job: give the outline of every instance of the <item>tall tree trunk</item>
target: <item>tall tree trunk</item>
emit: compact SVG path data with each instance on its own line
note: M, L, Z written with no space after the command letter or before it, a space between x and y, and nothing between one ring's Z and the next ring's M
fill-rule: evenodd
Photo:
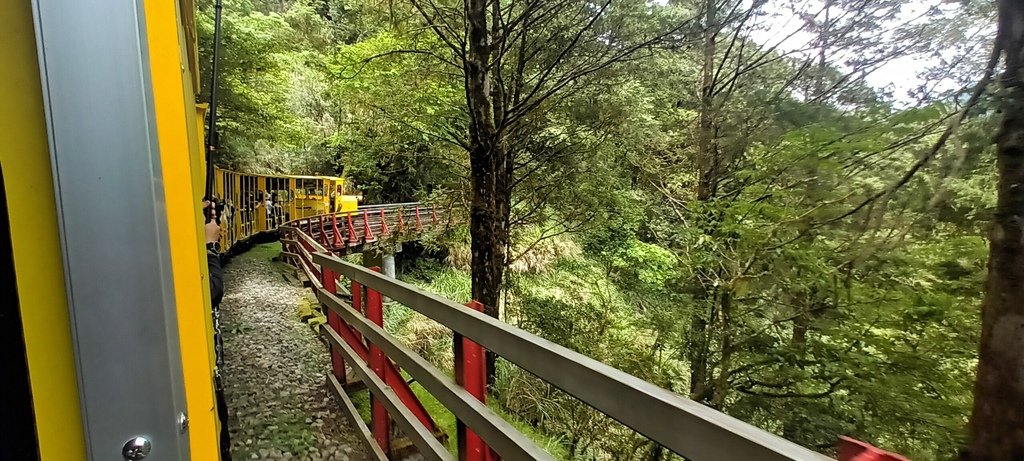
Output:
M472 297L483 304L485 313L495 318L499 316L500 291L505 263L505 251L508 234L507 228L510 199L507 180L509 160L503 147L495 118L495 104L493 100L491 65L492 51L488 26L488 0L466 0L466 18L469 30L465 66L467 106L471 117L470 134L470 158L472 194L470 216ZM495 368L494 354L487 354L488 384L493 383Z
M652 442L651 449L648 456L648 461L662 461L664 454L664 447L659 444L655 442Z
M719 345L720 352L719 371L713 389L713 393L710 406L720 410L724 407L725 401L730 390L729 373L733 351L731 322L732 304L732 297L731 288L726 287L721 290L718 319L720 332Z
M691 399L698 401L706 400L707 391L708 359L709 352L707 327L708 323L702 316L700 312L695 312L691 318L691 324L687 342L686 355L690 370L689 389L689 395Z
M707 201L714 197L717 187L718 154L715 144L714 119L715 63L716 42L720 27L717 16L717 0L707 0L705 8L705 26L703 52L703 61L699 115L698 142L698 161L699 179L697 193L697 201Z
M998 198L990 238L990 248L986 291L982 307L982 333L979 361L974 392L974 406L970 421L970 438L968 460L1024 460L1024 329L1024 256L1024 134L1024 4L1017 0L999 0L999 29L997 43L1005 54L1005 67L1001 82L1003 120L997 139Z
M720 27L717 15L717 0L707 0L705 4L705 24L703 48L703 62L699 111L697 166L698 173L697 200L701 202L709 202L715 197L717 186L718 158L715 140L714 105L716 50L717 37ZM709 359L711 338L708 330L709 322L714 322L715 303L711 280L698 274L694 299L697 303L697 311L692 314L687 343L686 354L690 369L690 397L698 401L706 401L710 395L709 382ZM710 213L705 216L705 232L709 234L713 233L715 217Z
M806 95L806 100L813 100L817 99L819 103L824 103L822 97L826 87L825 82L825 77L828 66L827 58L829 45L829 35L831 27L831 10L832 0L826 0L823 7L824 19L822 24L819 29L817 74L814 80L813 94Z

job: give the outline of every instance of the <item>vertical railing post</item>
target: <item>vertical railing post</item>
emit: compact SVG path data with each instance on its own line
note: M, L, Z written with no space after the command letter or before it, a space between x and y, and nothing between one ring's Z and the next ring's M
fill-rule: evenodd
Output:
M422 230L422 225L420 213L420 207L417 205L415 208L415 220L416 228L417 232Z
M368 211L364 209L363 211L364 229L364 242L368 242L376 239L375 238L370 227L368 219Z
M331 347L331 361L333 374L342 384L346 383L346 372L344 359L336 348ZM326 265L322 265L322 272L321 281L326 291L332 294L337 294L337 281L335 273ZM327 309L327 322L329 327L336 332L340 334L342 320L338 314L331 309Z
M348 211L347 216L347 236L349 240L348 245L353 246L357 244L358 240L356 236L355 229L353 223L352 217L352 213Z
M340 236L340 230L336 218L336 214L332 213L331 218L332 218L333 234L333 238L334 248L339 248L342 246L343 242Z
M352 301L351 305L354 311L362 315L363 313L363 287L360 283L353 280L351 284L351 291ZM362 341L361 333L356 330L353 330L358 340Z
M318 219L319 223L318 225L320 234L319 236L320 238L316 240L323 245L327 246L329 245L327 241L325 228L324 223L324 219L322 215Z
M456 382L472 395L482 402L486 402L486 363L484 349L478 344L460 334L454 333L454 362ZM458 455L460 461L484 461L497 460L496 456L478 435L466 427L462 420L457 420ZM471 309L482 312L484 308L482 304L475 300L465 305Z
M431 224L433 226L437 224L437 220L436 207L437 206L433 205L431 207L431 213L432 217Z
M371 431L376 441L385 453L390 452L390 419L384 405L371 396ZM383 327L383 306L381 294L367 286L366 297L366 315L367 319L379 326ZM373 372L383 380L385 379L385 372L384 368L387 360L383 352L377 345L370 343L369 348L368 364ZM380 267L375 267L370 269L379 272Z
M381 230L380 231L382 238L386 237L389 233L389 228L386 222L385 210L382 208L379 213L380 213Z

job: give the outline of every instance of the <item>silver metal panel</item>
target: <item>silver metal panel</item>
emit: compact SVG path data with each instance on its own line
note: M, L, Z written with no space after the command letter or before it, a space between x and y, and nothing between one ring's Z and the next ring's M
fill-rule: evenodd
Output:
M121 460L123 444L137 435L152 442L152 452L145 460L188 460L188 435L179 433L177 420L185 405L166 220L142 0L33 0L33 5L61 235L65 278L70 310L89 459Z

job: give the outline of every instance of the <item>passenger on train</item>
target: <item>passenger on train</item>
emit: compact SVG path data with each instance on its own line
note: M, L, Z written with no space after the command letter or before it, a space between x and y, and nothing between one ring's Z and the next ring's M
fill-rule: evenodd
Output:
M221 419L220 438L221 461L231 461L230 444L230 439L226 417L228 411L226 399L223 390L222 378L219 371L223 369L223 350L219 318L219 305L223 298L224 292L224 287L220 253L221 252L220 243L222 228L220 221L221 210L210 201L204 200L205 232L205 239L207 250L207 257L214 322L214 343L216 360L215 387L217 410Z
M204 206L207 210L204 214L207 220L205 224L205 239L207 250L207 260L209 271L211 295L211 300L214 306L218 306L223 296L224 291L223 280L220 257L220 241L222 228L220 222L219 210L209 201L205 201Z
M273 194L264 194L265 199L265 203L267 222L271 224L267 227L272 227L274 220L275 211L274 206L274 202L275 202Z

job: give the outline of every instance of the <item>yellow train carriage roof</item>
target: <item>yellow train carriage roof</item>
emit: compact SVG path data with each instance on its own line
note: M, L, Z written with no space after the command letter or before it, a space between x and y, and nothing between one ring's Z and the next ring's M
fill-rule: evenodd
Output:
M320 175L291 175L275 174L253 173L243 173L218 167L215 169L219 172L225 172L239 175L254 176L269 178L281 178L288 179L286 178L303 179L317 179L333 181L344 180L344 177Z

